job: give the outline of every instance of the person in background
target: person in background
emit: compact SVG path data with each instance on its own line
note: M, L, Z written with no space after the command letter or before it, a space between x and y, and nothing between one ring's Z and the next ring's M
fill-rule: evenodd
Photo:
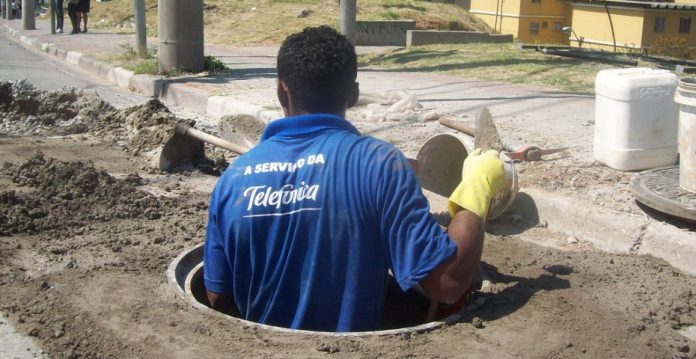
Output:
M82 19L83 23L82 33L87 33L88 14L90 10L90 0L79 0L78 5L78 28L79 26L80 18Z
M71 21L72 27L71 35L80 33L80 17L78 7L79 0L68 0L68 14Z
M63 33L64 17L63 0L52 0L50 1L54 1L54 5L56 17L56 32L59 33Z

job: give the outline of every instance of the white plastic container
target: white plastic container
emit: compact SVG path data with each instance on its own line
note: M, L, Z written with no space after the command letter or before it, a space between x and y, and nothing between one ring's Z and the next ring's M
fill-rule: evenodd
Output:
M678 133L679 151L680 156L679 161L679 181L680 187L692 193L696 193L696 79L692 78L685 78L680 80L675 95L675 101L679 106L679 129Z
M677 142L678 128L678 108L673 99L678 80L675 74L667 70L659 70L647 68L629 68L631 69L603 70L597 74L595 85L596 98L595 111L594 158L613 168L624 171L634 171L676 164L678 156Z

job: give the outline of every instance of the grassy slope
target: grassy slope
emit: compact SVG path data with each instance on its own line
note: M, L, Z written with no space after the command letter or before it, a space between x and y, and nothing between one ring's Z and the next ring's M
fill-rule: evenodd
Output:
M298 31L307 26L327 25L338 27L339 5L337 0L205 0L204 17L206 42L227 45L265 45L278 44L289 34ZM426 1L396 0L359 0L358 20L410 19L416 20L418 28L448 28L450 23L462 29L487 31L489 27L457 6ZM91 10L91 18L96 27L106 28L112 31L132 33L133 0L114 0L109 2L95 3ZM157 0L146 0L148 31L149 36L156 36L157 16ZM311 13L304 17L297 17L304 9Z

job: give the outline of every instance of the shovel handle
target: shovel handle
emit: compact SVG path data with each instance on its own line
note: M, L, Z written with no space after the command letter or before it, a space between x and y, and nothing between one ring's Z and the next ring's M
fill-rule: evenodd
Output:
M475 128L465 125L461 122L449 119L442 118L438 120L440 124L447 127L461 132L471 136L474 137L475 135Z
M176 126L176 131L194 138L206 143L222 148L241 155L247 152L248 148L244 147L209 134L199 130L193 128L183 123L178 123Z

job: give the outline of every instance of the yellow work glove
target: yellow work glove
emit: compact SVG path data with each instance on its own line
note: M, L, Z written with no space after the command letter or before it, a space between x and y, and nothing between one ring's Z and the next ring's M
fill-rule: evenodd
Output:
M463 208L477 215L485 222L487 218L490 205L492 198L506 188L507 184L503 161L499 158L499 154L496 150L491 150L481 153L481 149L477 149L467 156L464 162L462 172L462 181L453 192L449 198L448 206L449 212L452 217Z

